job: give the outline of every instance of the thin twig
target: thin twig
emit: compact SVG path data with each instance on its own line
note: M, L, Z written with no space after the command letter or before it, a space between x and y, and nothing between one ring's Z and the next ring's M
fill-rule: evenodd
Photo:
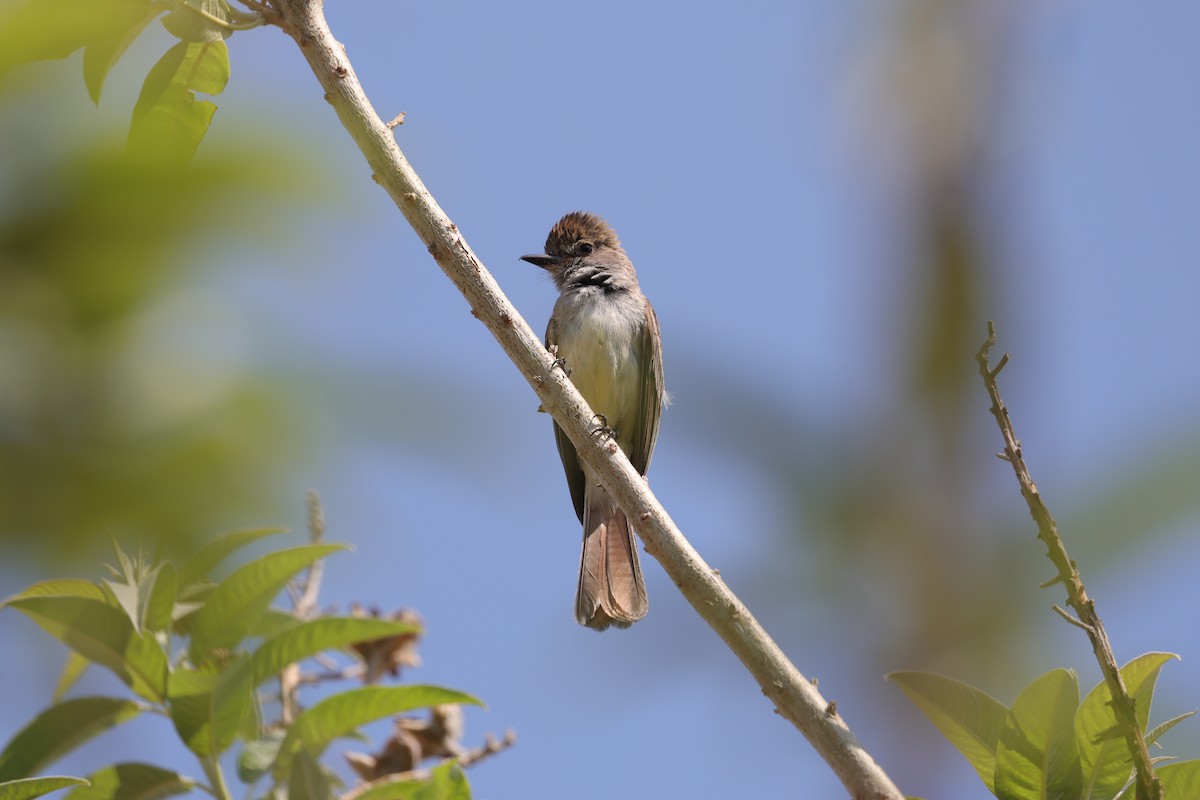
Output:
M1056 604L1051 608L1071 625L1079 628L1090 634L1093 633L1093 628L1073 616Z
M498 740L490 733L485 734L485 741L484 745L469 750L458 757L458 763L464 768L469 768L488 758L509 748L516 744L516 732L510 729L505 732L503 739Z
M988 321L988 337L976 355L980 373L992 404L990 411L998 423L1005 445L1004 455L1012 466L1024 497L1038 529L1038 538L1042 540L1067 592L1067 604L1076 612L1077 620L1055 605L1055 610L1070 623L1086 631L1112 697L1112 707L1125 740L1135 768L1136 800L1162 800L1163 789L1155 773L1142 730L1138 723L1134 702L1125 685L1104 626L1095 609L1095 601L1088 596L1076 565L1070 558L1058 533L1056 524L1031 477L1007 409L1001 399L996 380L997 375L1010 358L1005 353L995 368L989 368L988 358L990 350L996 343L995 323Z
M309 568L300 589L289 589L292 599L297 618L305 619L312 616L318 608L318 597L323 576L324 559L318 559ZM304 680L298 663L290 663L280 672L280 693L281 723L286 726L291 724L299 712L297 690ZM325 534L325 520L319 497L316 492L310 490L307 495L309 518L310 539L312 544L321 544Z
M302 673L298 680L298 685L314 685L322 682L360 679L367 672L364 665L357 663L344 668L314 673Z
M361 86L346 53L330 31L319 0L274 0L286 32L297 42L343 126L358 145L372 171L372 178L387 191L441 268L468 300L473 316L483 322L527 380L544 408L572 441L580 458L591 468L635 525L648 553L658 561L688 601L750 671L778 712L796 726L836 773L855 800L901 800L902 794L851 732L841 716L825 714L827 703L811 683L801 675L744 605L691 547L621 450L592 435L594 414L565 374L469 246L457 227L444 213L397 146L394 135L376 113Z

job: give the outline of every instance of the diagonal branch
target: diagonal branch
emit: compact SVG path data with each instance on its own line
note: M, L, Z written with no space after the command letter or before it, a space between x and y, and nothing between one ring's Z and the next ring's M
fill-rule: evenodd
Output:
M396 145L392 131L379 118L364 93L342 46L332 37L319 0L274 0L281 26L297 42L342 123L357 144L373 171L373 179L387 191L443 271L465 296L475 317L485 324L533 388L543 406L573 442L580 457L592 468L635 524L648 552L657 559L690 603L747 667L780 714L795 724L837 774L855 800L902 800L902 795L850 731L832 704L824 700L811 682L802 676L739 600L687 542L619 448L610 440L593 435L595 415L468 245L455 224L445 215Z
M1073 618L1057 606L1053 608L1071 624L1084 630L1087 634L1113 700L1112 706L1135 767L1136 800L1163 800L1163 789L1155 773L1142 730L1137 721L1134 701L1125 686L1104 626L1095 609L1095 601L1087 594L1077 567L1069 557L1053 519L1029 473L1007 409L1001 400L996 377L1008 362L1009 356L1005 353L994 368L989 366L989 352L996 342L995 324L989 320L987 339L976 355L980 373L992 403L990 410L997 422L1005 442L1005 449L1000 457L1012 465L1021 490L1038 529L1038 537L1047 546L1048 556L1058 571L1058 576L1051 584L1061 581L1067 589L1067 601L1079 618Z

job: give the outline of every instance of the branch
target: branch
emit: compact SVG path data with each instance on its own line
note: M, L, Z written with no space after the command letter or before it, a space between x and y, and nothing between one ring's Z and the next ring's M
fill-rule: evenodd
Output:
M315 615L323 575L324 559L319 559L310 566L300 589L291 588L295 615L302 620ZM297 691L300 685L306 682L297 663L289 663L280 673L280 691L281 721L285 726L292 724L299 712ZM309 516L310 539L313 544L319 544L324 540L325 528L325 518L317 493L310 490L307 497Z
M1070 623L1086 632L1113 700L1112 706L1135 768L1136 800L1163 800L1163 789L1155 773L1142 730L1137 721L1134 702L1123 681L1105 628L1095 609L1095 601L1088 596L1076 565L1069 557L1056 525L1029 473L1007 409L1001 400L996 377L1008 362L1009 354L1004 354L994 369L989 366L989 352L996 342L995 325L988 321L988 337L976 355L980 373L992 404L990 410L998 424L1006 446L1000 457L1011 464L1024 497L1038 529L1038 536L1047 546L1048 555L1059 575L1045 586L1062 581L1067 591L1067 602L1076 613L1076 619L1055 605L1054 610Z
M344 127L358 145L373 172L372 177L392 198L441 268L467 299L473 315L484 323L536 393L543 406L573 442L580 458L589 465L635 525L648 553L657 559L688 601L746 666L778 711L804 734L857 800L901 800L901 793L856 739L831 703L793 666L742 603L687 542L617 444L595 434L595 418L585 401L467 244L457 227L443 212L397 146L392 131L381 120L366 97L342 46L331 35L319 0L274 0L284 30L297 42Z

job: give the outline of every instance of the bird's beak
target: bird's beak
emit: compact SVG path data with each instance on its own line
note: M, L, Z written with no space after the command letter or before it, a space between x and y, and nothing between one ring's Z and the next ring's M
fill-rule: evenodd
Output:
M559 258L541 254L522 255L520 259L545 269L553 269L563 263L566 259Z

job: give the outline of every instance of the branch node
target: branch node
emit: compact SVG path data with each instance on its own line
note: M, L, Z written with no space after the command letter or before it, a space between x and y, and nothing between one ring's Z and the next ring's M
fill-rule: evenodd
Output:
M1061 574L1059 574L1046 581L1039 584L1039 588L1044 589L1049 588L1059 583L1063 582L1063 578Z
M1092 626L1085 623L1074 617L1057 605L1052 605L1053 610L1061 616L1066 622L1087 632L1094 635L1095 630Z
M988 371L989 377L994 380L1010 360L1010 355L1007 353L1003 354L996 367Z
M393 119L386 123L386 127L390 130L393 130L404 123L406 112L400 111Z

